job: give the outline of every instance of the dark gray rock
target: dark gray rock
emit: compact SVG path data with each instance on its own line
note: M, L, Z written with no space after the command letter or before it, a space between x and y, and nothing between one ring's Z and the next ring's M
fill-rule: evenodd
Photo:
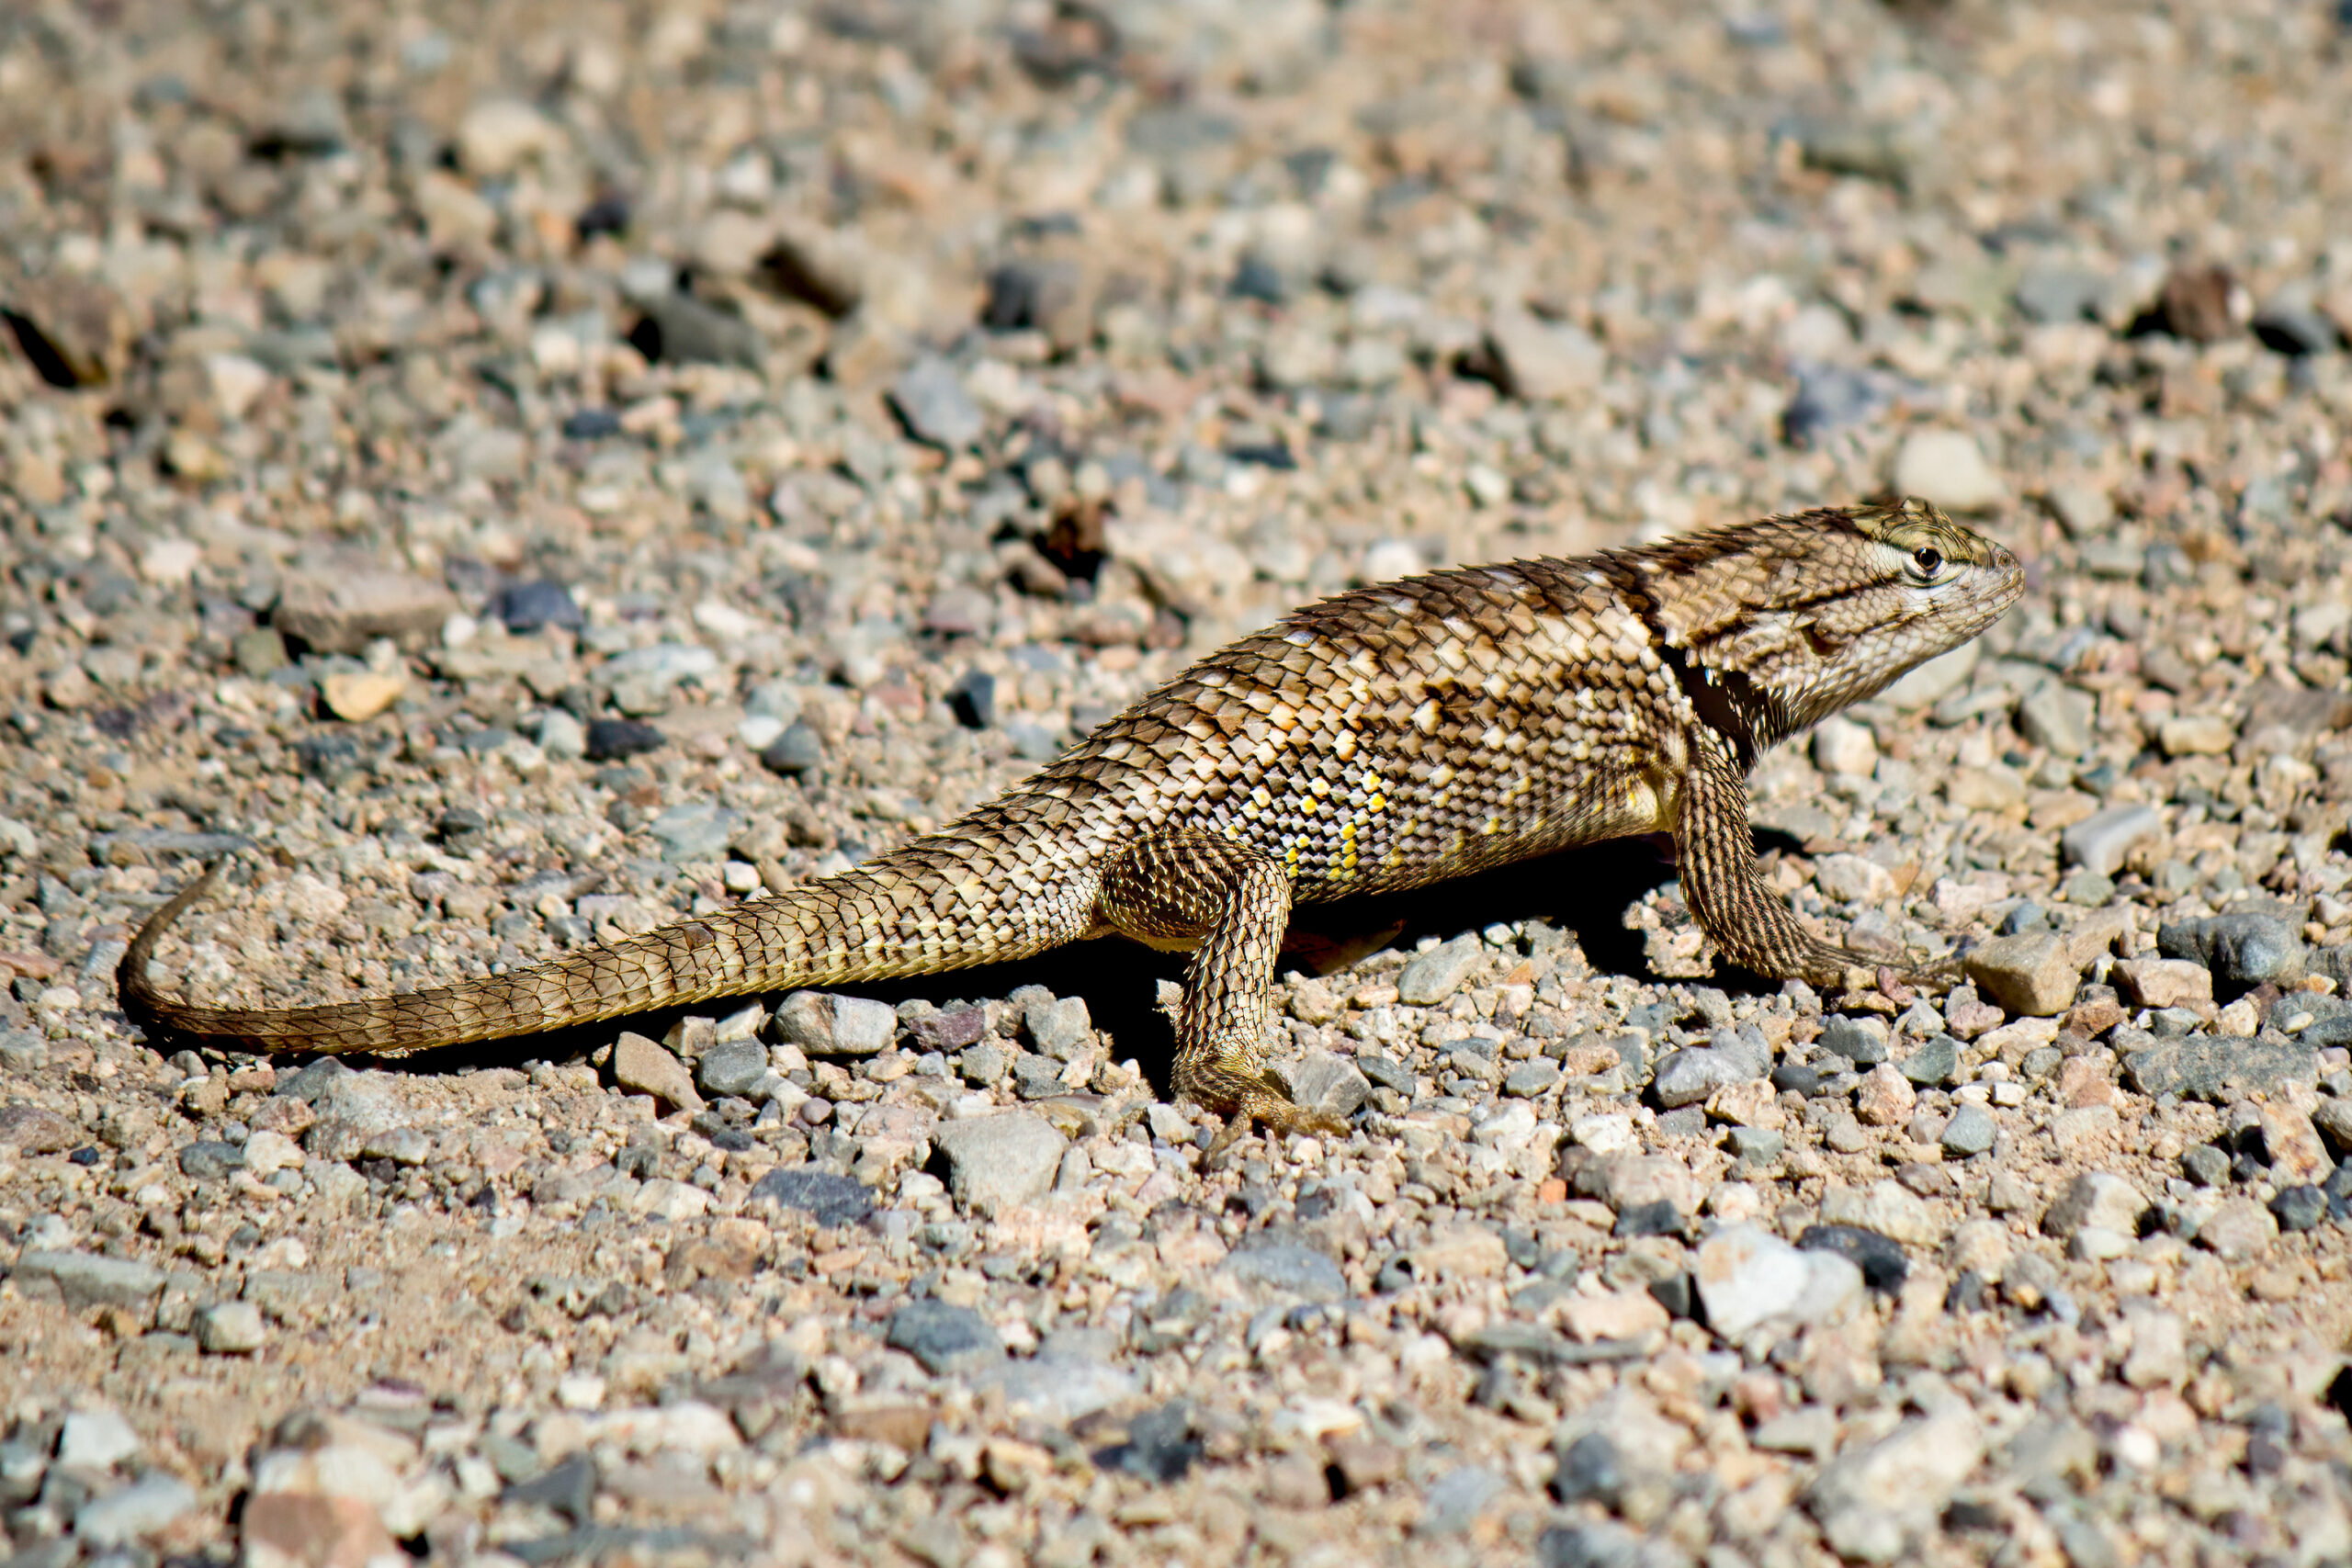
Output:
M2204 919L2165 922L2158 931L2158 949L2163 957L2197 962L2213 972L2215 999L2228 1001L2267 981L2284 987L2304 977L2309 952L2293 922L2282 916L2256 910L2238 910Z
M2244 1037L2183 1036L2164 1039L2124 1056L2125 1079L2134 1092L2153 1097L2167 1094L2222 1102L2252 1094L2272 1095L2292 1085L2316 1086L2318 1075L2317 1049L2304 1044L2270 1044Z
M583 614L565 585L547 579L514 584L501 590L493 603L493 611L510 632L519 634L534 632L548 626L573 630L583 625Z
M862 1223L874 1210L873 1191L851 1178L802 1166L778 1168L761 1178L751 1190L749 1201L770 1202L812 1214L820 1224L836 1227Z
M1959 1065L1959 1042L1949 1034L1939 1033L1931 1037L1898 1065L1899 1070L1909 1082L1920 1088L1940 1087L1951 1082L1957 1073Z
M238 1146L219 1141L200 1140L183 1146L177 1157L182 1173L198 1181L218 1180L243 1168L244 1163L243 1151Z
M2299 1232L2313 1228L2328 1216L2330 1206L2329 1195L2321 1188L2311 1184L2282 1189L2272 1200L2270 1207L2281 1232Z
M599 717L590 720L585 728L583 754L590 761L600 761L623 760L662 749L668 742L662 732L649 723L629 718Z
M1908 1261L1899 1243L1873 1230L1849 1224L1816 1224L1807 1227L1795 1243L1800 1251L1827 1251L1845 1258L1861 1270L1865 1286L1890 1294L1899 1292L1908 1274Z
M2228 1181L2231 1172L2231 1158L2225 1151L2210 1144L2195 1145L2186 1150L2181 1158L2183 1171L2189 1180L2206 1188L2219 1188Z
M780 774L795 777L822 766L825 760L824 745L817 731L804 721L796 721L760 752L763 765Z
M1068 1087L1062 1080L1063 1064L1047 1057L1032 1054L1020 1055L1012 1061L1012 1075L1016 1092L1024 1101L1049 1099L1066 1092Z
M1886 1027L1875 1019L1866 1021L1845 1015L1834 1015L1826 1020L1816 1043L1820 1049L1847 1059L1859 1067L1873 1066L1888 1059Z
M887 1335L888 1346L911 1355L934 1375L951 1375L976 1371L1003 1360L1007 1352L994 1327L978 1312L928 1297L902 1307L892 1316Z
M708 1049L697 1063L695 1081L702 1092L715 1097L745 1094L768 1072L767 1050L755 1040L736 1040L718 1043Z
M1129 1420L1125 1440L1097 1450L1093 1456L1096 1465L1104 1470L1125 1473L1163 1485L1182 1480L1204 1451L1203 1443L1193 1435L1190 1407L1181 1399L1139 1415Z

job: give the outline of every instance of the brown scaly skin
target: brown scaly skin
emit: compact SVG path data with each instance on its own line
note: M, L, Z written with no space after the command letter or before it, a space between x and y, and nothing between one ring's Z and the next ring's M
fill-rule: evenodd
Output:
M1614 836L1671 832L1689 908L1728 960L1760 975L1834 985L1876 961L1828 943L1802 926L1755 868L1745 779L1760 751L1982 632L2023 592L2016 558L1921 502L1784 515L1577 561L1540 559L1442 572L1333 596L1211 655L993 802L849 872L530 969L421 992L282 1010L212 1009L164 1000L147 975L157 938L216 878L218 867L155 912L129 948L117 976L126 1011L153 1031L251 1050L389 1055L533 1032L706 998L923 974L1022 957L1072 941L1116 933L1193 953L1178 1032L1174 1091L1218 1113L1288 1132L1338 1128L1290 1102L1261 1057L1275 960L1293 905L1410 887Z

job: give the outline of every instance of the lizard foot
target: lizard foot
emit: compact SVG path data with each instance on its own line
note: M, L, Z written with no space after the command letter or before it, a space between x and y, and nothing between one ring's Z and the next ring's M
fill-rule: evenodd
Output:
M1225 1126L1203 1156L1205 1165L1261 1124L1276 1139L1294 1134L1342 1137L1349 1135L1346 1123L1335 1116L1297 1106L1272 1072L1261 1072L1251 1078L1235 1073L1203 1075L1209 1081L1179 1088L1182 1095L1227 1118Z

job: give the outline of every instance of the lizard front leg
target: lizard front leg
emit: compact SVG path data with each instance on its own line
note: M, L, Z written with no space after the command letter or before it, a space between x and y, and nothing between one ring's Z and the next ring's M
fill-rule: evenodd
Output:
M1106 870L1097 895L1096 916L1122 934L1157 944L1197 942L1187 967L1173 1071L1173 1094L1232 1120L1220 1145L1258 1122L1273 1131L1345 1134L1346 1127L1335 1118L1300 1109L1265 1066L1260 1048L1269 1021L1269 990L1291 908L1291 881L1279 864L1261 852L1213 834L1180 830L1154 836L1125 849Z
M1799 978L1817 987L1867 987L1884 959L1830 942L1800 924L1785 899L1763 880L1756 863L1746 785L1728 742L1710 729L1693 734L1675 839L1680 885L1694 917L1729 962L1770 978ZM1905 971L1908 983L1931 985L1947 968L1930 964Z

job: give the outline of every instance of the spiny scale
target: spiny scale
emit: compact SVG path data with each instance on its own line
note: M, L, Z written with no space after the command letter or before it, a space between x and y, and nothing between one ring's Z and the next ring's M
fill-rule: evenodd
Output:
M1174 1091L1219 1112L1288 1129L1336 1127L1289 1104L1260 1057L1275 959L1293 904L1408 887L1612 836L1671 831L1690 908L1728 959L1767 976L1833 982L1862 959L1806 932L1755 874L1744 778L1760 750L1979 633L2018 597L2023 575L2008 552L1917 502L1781 516L1582 560L1537 559L1442 572L1339 594L1215 653L1132 706L1044 771L949 825L842 874L516 973L401 996L280 1010L208 1009L163 999L147 976L156 939L214 880L209 874L155 912L118 971L125 1010L153 1030L249 1049L393 1054L548 1030L708 998L929 973L1023 956L1074 940L1115 933L1193 951L1178 1034Z

